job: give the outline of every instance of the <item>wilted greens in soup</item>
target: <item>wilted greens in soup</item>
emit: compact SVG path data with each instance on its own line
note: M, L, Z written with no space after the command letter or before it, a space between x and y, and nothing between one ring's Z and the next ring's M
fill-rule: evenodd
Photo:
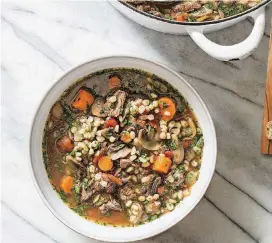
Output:
M164 214L173 210L183 198L190 195L191 186L196 182L199 174L204 143L202 131L194 114L186 101L177 90L163 80L156 76L142 71L130 69L108 69L88 76L77 82L66 91L52 107L45 127L43 148L44 160L50 181L64 202L74 211L88 219L98 223L125 226L136 225L154 220Z
M198 22L214 20L222 19L228 17L241 13L259 4L263 0L190 0L178 1L172 0L164 1L160 0L154 1L123 0L126 2L137 8L139 10L153 15L161 18L183 22Z

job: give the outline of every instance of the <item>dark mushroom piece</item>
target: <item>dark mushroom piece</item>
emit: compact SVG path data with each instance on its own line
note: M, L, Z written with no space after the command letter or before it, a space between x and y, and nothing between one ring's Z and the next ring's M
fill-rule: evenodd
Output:
M107 115L104 108L104 100L102 98L98 97L98 99L97 97L92 105L91 110L92 115L99 117L106 117Z
M162 181L161 177L155 177L153 181L151 182L149 187L148 192L152 195L158 192L157 191L157 190L160 185Z

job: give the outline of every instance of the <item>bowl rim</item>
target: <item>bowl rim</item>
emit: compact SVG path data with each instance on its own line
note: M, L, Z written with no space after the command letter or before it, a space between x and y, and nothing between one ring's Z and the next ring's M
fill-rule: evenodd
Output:
M257 4L257 5L238 14L221 19L217 20L212 20L200 22L180 22L159 17L156 16L146 12L138 10L137 8L127 3L120 0L117 0L117 2L133 11L146 17L149 18L156 20L160 22L163 22L176 25L179 26L179 25L184 26L197 26L214 25L220 23L226 22L240 17L248 14L272 2L272 0L264 0L261 2Z
M160 62L153 60L130 55L107 55L96 58L90 59L70 68L61 75L59 77L55 78L52 84L46 91L42 97L40 101L32 118L31 127L29 135L29 142L28 147L29 157L28 164L30 171L32 180L38 193L42 200L45 205L57 219L73 231L78 233L83 236L93 239L102 241L113 242L128 242L137 241L149 238L164 232L175 225L187 216L197 205L205 194L210 183L215 170L215 168L217 157L217 139L216 132L213 121L208 108L206 104L198 93L192 85L178 73ZM90 236L83 233L79 228L75 228L62 218L54 208L50 204L47 200L42 190L39 185L35 175L34 169L32 165L34 162L35 164L32 152L32 144L34 129L38 113L51 90L53 90L59 81L63 79L65 76L69 75L77 69L85 65L93 62L100 61L108 59L114 59L116 58L122 58L133 59L137 61L143 62L148 62L175 74L178 78L182 80L195 95L202 105L209 122L209 123L213 137L212 141L214 146L212 157L212 166L209 172L207 182L203 189L199 194L195 201L190 206L182 219L173 220L171 223L163 228L160 228L155 231L143 236L139 236L136 238L129 240L120 239L116 240L111 240L106 237L102 237Z

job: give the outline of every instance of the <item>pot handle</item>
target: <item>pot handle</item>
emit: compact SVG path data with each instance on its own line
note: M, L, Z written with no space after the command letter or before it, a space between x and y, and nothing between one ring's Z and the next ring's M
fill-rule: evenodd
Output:
M203 30L198 30L194 28L187 28L187 32L198 46L204 51L211 56L217 59L224 61L228 61L246 58L248 56L256 49L260 42L264 33L265 23L265 10L264 8L259 11L253 13L251 16L254 20L254 24L253 29L250 35L243 42L230 46L225 46L219 45L211 41L203 35Z

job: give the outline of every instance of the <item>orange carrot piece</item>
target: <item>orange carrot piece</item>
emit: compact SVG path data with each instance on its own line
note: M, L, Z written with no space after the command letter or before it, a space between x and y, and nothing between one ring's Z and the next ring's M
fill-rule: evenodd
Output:
M121 141L123 141L124 143L128 143L132 141L131 136L130 138L130 133L126 131L123 131L121 134L121 139L120 137Z
M74 143L73 142L68 136L65 136L61 138L57 141L57 146L60 152L72 152L74 147Z
M117 124L118 126L118 124L115 118L111 118L107 120L106 119L104 126L106 128L111 127L115 127Z
M160 113L162 117L160 118L163 120L167 121L171 120L174 116L176 112L176 107L175 103L172 99L167 97L162 97L164 98L160 98L159 101Z
M165 175L168 171L172 163L171 159L167 157L163 156L158 156L155 161L154 163L153 170L158 172L161 173L165 173Z
M72 103L72 106L77 109L82 111L86 111L87 107L93 103L94 102L94 98L93 95L85 90L81 89L78 93L75 99Z
M109 78L108 84L110 89L121 87L121 82L120 78L116 76L113 76Z
M113 162L110 156L101 156L103 157L99 158L98 163L98 167L103 171L110 171L113 167Z
M185 21L185 18L181 15L177 15L176 18L176 20L181 22Z
M123 181L119 178L110 174L106 174L106 175L109 179L110 180L114 183L118 185L122 185L123 183Z
M68 194L71 193L71 190L73 186L73 181L74 183L73 177L69 176L65 176L61 181L61 185L60 186L63 191Z

